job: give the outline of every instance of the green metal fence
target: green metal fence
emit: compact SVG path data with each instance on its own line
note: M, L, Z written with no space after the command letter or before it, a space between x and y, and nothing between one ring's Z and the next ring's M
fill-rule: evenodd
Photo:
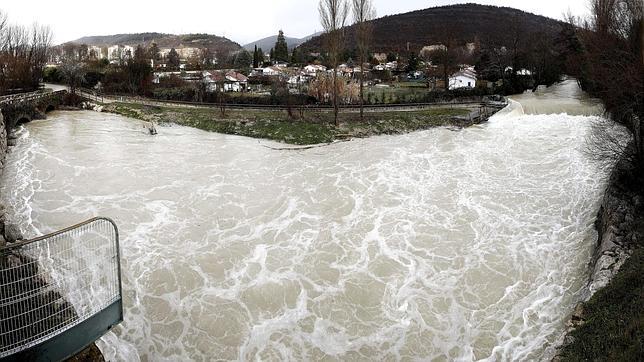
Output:
M96 218L48 235L8 245L0 249L0 361L20 361L29 360L52 361L65 359L81 351L122 320L123 314L120 267L119 236L116 224L108 218Z

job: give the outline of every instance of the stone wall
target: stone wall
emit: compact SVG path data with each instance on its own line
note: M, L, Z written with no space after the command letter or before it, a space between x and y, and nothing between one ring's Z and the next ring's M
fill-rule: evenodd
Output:
M6 126L4 118L0 108L0 176L4 169L4 168L8 146L8 140ZM6 215L6 211L4 206L0 201L0 247L6 244L4 235L5 231Z
M640 216L640 212L644 206L644 200L638 186L638 182L632 176L634 166L630 160L624 159L618 163L611 175L596 222L596 227L599 234L599 239L592 265L592 273L585 297L586 301L599 290L606 286L619 271L624 262L631 256L633 247L644 236L639 234L636 224Z
M7 138L6 125L1 110L0 113L0 175L4 167L4 164L6 156L7 148Z

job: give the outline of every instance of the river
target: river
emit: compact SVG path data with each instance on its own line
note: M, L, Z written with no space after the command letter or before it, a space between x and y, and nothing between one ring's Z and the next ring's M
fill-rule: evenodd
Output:
M212 133L180 126L162 126L157 136L149 136L138 121L115 115L90 112L54 112L45 120L34 121L21 128L17 144L9 154L0 192L13 220L21 225L28 236L46 233L98 215L114 218L120 227L125 308L125 321L98 344L111 360L395 360L417 358L432 360L534 360L548 357L587 281L589 262L597 236L593 224L603 190L602 171L586 157L584 141L598 109L581 94L573 80L554 87L514 98L510 106L485 124L457 131L441 128L395 136L380 136L301 151L279 151L268 148L276 143Z

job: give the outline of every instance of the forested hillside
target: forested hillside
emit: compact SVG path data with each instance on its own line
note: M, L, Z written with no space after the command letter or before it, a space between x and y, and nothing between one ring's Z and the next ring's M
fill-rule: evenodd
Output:
M455 43L455 45L477 42L491 46L511 46L515 42L529 42L532 38L544 33L551 35L561 30L561 22L515 9L503 7L487 6L475 4L462 4L458 5L431 8L402 14L383 17L373 21L374 31L374 44L373 51L378 52L406 52L408 46L410 50L419 50L424 46L443 43ZM322 36L313 39L301 45L301 49L307 51L319 51L322 46ZM346 34L347 46L351 49L355 47L354 26L348 28Z

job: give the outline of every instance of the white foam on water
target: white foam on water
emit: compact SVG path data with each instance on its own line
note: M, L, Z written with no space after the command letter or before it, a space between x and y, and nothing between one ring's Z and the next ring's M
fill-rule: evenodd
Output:
M559 115L526 115L516 101L487 124L454 132L442 128L399 136L382 136L303 151L273 151L253 140L204 132L184 127L161 127L156 138L140 134L136 122L121 117L89 112L60 113L27 126L29 133L10 154L4 180L3 194L19 218L46 232L98 214L114 218L121 229L122 266L126 309L125 321L98 344L110 360L205 360L209 359L304 360L330 359L371 360L419 358L458 360L530 360L547 358L546 349L558 339L583 287L596 234L593 223L603 187L597 169L582 153L584 138L594 117Z

